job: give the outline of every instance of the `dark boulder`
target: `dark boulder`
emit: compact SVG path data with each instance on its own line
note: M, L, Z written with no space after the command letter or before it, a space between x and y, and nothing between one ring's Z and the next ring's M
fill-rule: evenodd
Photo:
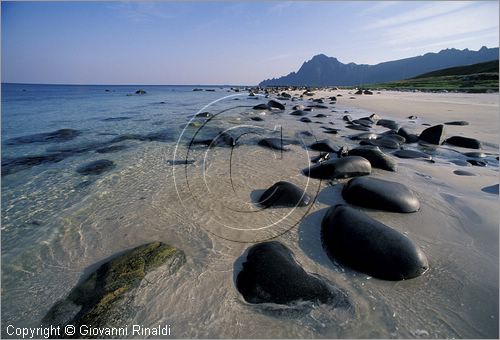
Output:
M307 117L303 117L298 120L305 123L310 123L313 121L309 118Z
M475 149L479 149L482 147L481 142L476 139L466 137L458 136L453 136L449 138L444 141L448 144L449 144L460 147L467 148Z
M302 170L303 174L312 178L323 179L333 179L344 178L367 175L371 174L371 166L369 161L362 157L356 156L349 156L338 159L333 159L325 161L305 169Z
M345 200L349 203L367 208L375 209L394 212L407 213L418 211L420 207L420 203L414 193L403 184L371 177L359 177L350 180L344 188L342 194Z
M258 122L263 121L265 120L261 117L257 116L254 116L249 118L253 121L260 121Z
M301 189L293 184L285 181L281 181L276 183L265 191L261 196L258 203L266 207L301 207L306 206L310 203L311 199L309 195Z
M378 147L374 146L362 146L348 151L348 156L360 156L368 160L372 167L394 172L398 169L395 161L390 157L381 151Z
M328 209L322 221L322 235L323 245L331 256L340 262L349 266L354 269L380 279L391 280L397 280L410 279L422 275L429 267L425 254L405 235L381 223L362 212L344 205L338 205Z
M242 269L239 273L236 280L236 287L247 302L255 304L265 303L288 304L303 301L328 304L340 307L346 307L350 305L346 293L334 286L318 275L312 275L306 272L295 260L292 252L280 242L271 241L254 245L250 248Z
M275 108L281 110L285 110L285 104L277 100L273 99L266 104L271 108Z
M94 161L87 164L81 166L77 168L77 172L82 175L98 175L110 170L114 168L115 166L114 162L109 160L103 159L95 161Z
M373 95L373 92L369 90L365 90L364 89L363 94L368 95Z
M430 144L441 145L444 139L444 134L445 130L444 125L440 124L441 125L437 125L424 129L419 136L419 139Z

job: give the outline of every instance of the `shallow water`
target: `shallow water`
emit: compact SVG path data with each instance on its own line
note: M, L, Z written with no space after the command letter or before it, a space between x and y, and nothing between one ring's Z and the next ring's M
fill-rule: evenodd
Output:
M309 114L324 113L333 115L326 118L311 118L324 124L298 122L289 112L268 114L250 108L267 99L254 99L219 88L214 92L192 92L192 87L143 87L148 94L128 96L140 87L3 85L2 90L2 159L35 154L82 145L105 144L113 138L127 134L146 135L161 131L163 140L128 139L118 143L129 147L109 154L97 154L94 148L65 157L62 161L34 166L2 177L2 337L7 325L36 326L54 303L65 296L86 273L114 254L146 242L160 240L184 250L188 261L174 276L165 277L160 270L152 273L143 281L133 302L135 315L128 323L149 326L169 324L175 337L310 338L399 338L498 337L498 193L482 189L498 183L498 161L490 156L486 167L459 166L449 161L466 158L459 152L468 150L443 146L432 149L413 146L434 156L435 163L412 159L398 159L398 173L374 169L373 176L404 183L415 192L422 206L418 213L406 214L366 211L369 215L409 236L428 256L430 270L419 278L397 282L379 280L332 262L321 247L320 222L327 207L342 202L342 181L328 183L303 176L300 170L308 166L310 157L319 154L300 145L288 145L290 151L282 152L255 145L258 138L274 136L295 137L300 130L313 133L300 142L307 145L316 140L328 138L339 144L355 145L343 137L360 132L344 128L342 117L345 110L356 119L371 113L338 104ZM275 237L290 248L306 271L320 275L346 290L354 303L354 314L320 305L314 306L306 313L280 315L272 311L276 306L254 306L246 303L233 284L249 245ZM305 189L315 201L311 206L293 209L261 209L255 204L261 192L279 180L290 181ZM10 138L61 129L72 128L83 132L70 142L10 146L3 144ZM227 128L240 138L236 147L187 146L191 140L213 135L215 128ZM74 169L97 158L115 161L116 168L99 176L80 176ZM193 114L204 111L221 113L201 127L184 127ZM322 133L321 125L342 128L337 136ZM400 121L420 132L424 122ZM193 164L171 166L168 160L194 160ZM468 170L477 176L459 176L452 174L455 169ZM484 151L497 155L497 148L486 145ZM253 122L249 118L258 114L265 122ZM232 96L205 107L210 103L228 95ZM375 131L384 132L385 128L377 126ZM131 119L107 119L126 116Z

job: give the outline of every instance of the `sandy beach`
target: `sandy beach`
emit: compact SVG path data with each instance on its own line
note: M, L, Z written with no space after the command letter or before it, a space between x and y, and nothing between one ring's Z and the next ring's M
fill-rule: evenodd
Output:
M4 254L3 308L3 319L12 324L36 326L56 302L61 300L99 264L126 250L148 242L161 241L182 250L187 260L174 275L159 269L147 274L127 303L130 314L117 320L146 327L170 324L174 337L299 338L327 337L332 338L494 338L498 336L498 109L498 95L436 94L384 92L361 96L351 95L346 90L317 91L312 99L325 98L325 108L308 113L313 123L306 123L290 113L295 104L310 105L309 97L285 102L286 110L255 110L251 107L277 96L252 98L243 92L204 110L217 114L201 131L223 129L237 133L242 126L263 131L263 135L242 135L236 148L200 145L188 147L189 138L177 136L170 141L129 140L127 149L106 156L118 165L75 193L84 195L76 203L51 215L52 233L34 234L36 242ZM302 172L319 153L309 147L316 140L328 139L337 146L358 147L358 142L348 137L361 132L347 128L343 116L348 113L355 120L375 113L385 119L392 119L417 134L432 125L454 120L467 120L470 126L446 126L446 136L461 135L479 139L483 144L481 151L487 154L485 166L473 166L467 163L465 153L473 150L446 145L427 147L417 143L403 144L401 148L422 151L434 159L433 163L419 159L403 159L393 156L394 149L381 148L397 165L396 173L372 167L370 177L401 183L413 191L420 203L419 212L399 213L355 207L406 236L420 248L428 259L429 269L422 275L408 280L391 281L375 278L332 260L327 254L321 240L321 223L327 209L336 204L347 204L341 191L350 179L327 181L307 177ZM291 313L273 304L253 304L246 301L236 287L236 280L251 246L272 239L280 242L292 252L297 263L307 272L321 277L347 293L351 302L351 312L321 304ZM260 194L278 181L288 181L305 190L312 199L307 207L261 209L257 203ZM194 119L182 107L178 116L168 116L157 103L167 95L160 89L154 99L137 98L137 109L123 103L123 110L145 110L152 119L141 123L145 131L155 131L158 121L166 126L183 126ZM65 179L65 186L77 188L82 179L73 170L89 159L84 155L68 159L70 166L60 165L54 189ZM300 141L283 153L258 145L257 141L268 134L275 137L280 128L285 139ZM55 171L38 174L26 187L37 181L50 182ZM44 204L51 187L35 192L37 204ZM380 134L387 132L387 128L375 124L370 131ZM228 95L226 90L205 94L216 98ZM194 161L184 165L170 165L173 159ZM338 134L328 134L321 126L335 127ZM336 104L328 104L328 98L341 93ZM201 98L202 94L189 92L184 98ZM474 176L455 175L456 170L468 171ZM13 177L13 185L21 190L25 189ZM194 125L183 132L197 131L200 125ZM290 92L298 97L302 91ZM37 212L43 210L32 203Z

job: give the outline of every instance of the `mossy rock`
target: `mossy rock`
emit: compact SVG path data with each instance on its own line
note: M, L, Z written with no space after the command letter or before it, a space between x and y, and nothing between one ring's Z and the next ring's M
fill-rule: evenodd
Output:
M63 325L67 324L80 325L107 326L117 319L115 312L120 313L120 305L124 303L124 298L134 296L129 293L139 286L146 274L160 267L165 266L165 270L170 274L175 273L185 262L185 256L184 252L161 242L152 242L134 248L103 264L87 278L76 286L70 293L67 298L56 303L42 320L44 324Z

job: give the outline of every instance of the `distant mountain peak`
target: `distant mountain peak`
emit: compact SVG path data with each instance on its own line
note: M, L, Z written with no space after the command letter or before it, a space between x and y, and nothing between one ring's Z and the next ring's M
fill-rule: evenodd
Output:
M322 53L315 55L309 60L303 63L299 70L282 77L265 80L258 85L263 86L332 86L343 85L352 86L375 83L379 83L410 78L425 73L445 68L479 63L498 59L499 48L488 48L484 46L479 51L473 51L468 49L460 50L453 48L448 48L435 53L427 53L420 56L384 62L374 65L369 65L352 63L344 64L334 57L330 57Z

